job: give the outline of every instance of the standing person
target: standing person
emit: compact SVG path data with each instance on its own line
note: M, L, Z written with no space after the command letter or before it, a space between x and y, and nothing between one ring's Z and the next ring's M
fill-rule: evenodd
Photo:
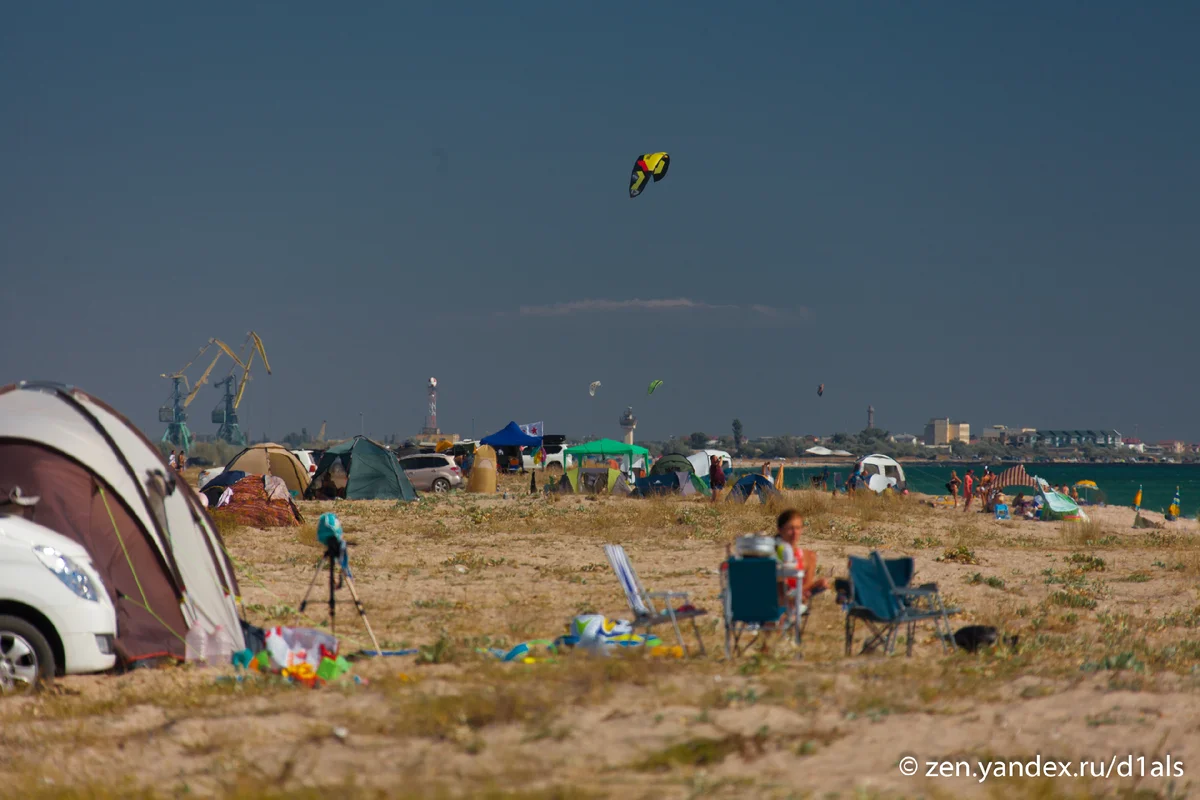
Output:
M720 493L723 489L726 482L726 478L720 458L715 455L710 457L710 485L713 502L717 502Z
M848 494L854 495L857 488L862 480L862 468L861 464L856 464L853 472L847 481L846 486Z
M829 481L830 475L828 466L824 466L822 471L821 478L821 488L826 491L829 487Z
M774 484L774 479L771 474L769 462L764 462L762 468L761 473L770 483Z
M168 462L169 467L173 470L177 468L177 460L176 451L172 450L169 457Z
M973 498L975 477L972 469L968 469L964 478L964 495L965 501L964 512L968 512Z
M178 455L177 462L177 468L178 472L182 473L186 468L187 460L187 456L185 452L181 450Z
M957 475L956 470L952 470L950 478L946 485L947 490L953 498L954 508L957 508L958 504L959 490L962 484L961 480Z

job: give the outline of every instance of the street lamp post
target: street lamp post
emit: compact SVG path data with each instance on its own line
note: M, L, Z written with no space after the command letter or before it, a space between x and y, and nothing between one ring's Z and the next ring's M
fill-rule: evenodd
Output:
M365 435L364 414L360 410L360 436Z

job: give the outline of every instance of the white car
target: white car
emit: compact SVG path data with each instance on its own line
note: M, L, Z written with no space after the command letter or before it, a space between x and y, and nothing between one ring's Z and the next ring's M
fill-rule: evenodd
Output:
M115 610L86 550L79 544L43 526L17 516L0 516L0 694L28 690L59 675L110 670L115 664L114 640L117 631Z
M565 443L565 437L560 435L548 435L544 437L543 446L545 453L545 460L540 468L562 471L573 466L575 460L564 452L570 446ZM523 449L522 456L523 468L527 470L535 469L535 462L536 449L528 448Z
M309 450L298 449L290 451L294 454L308 472L310 477L316 472L317 466L313 456L313 451Z

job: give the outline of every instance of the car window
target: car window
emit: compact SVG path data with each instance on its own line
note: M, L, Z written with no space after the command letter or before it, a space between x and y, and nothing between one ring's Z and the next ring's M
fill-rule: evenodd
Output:
M545 445L544 447L546 454L557 454L561 452L563 448L561 445Z
M434 463L429 463L436 461L428 457L418 456L401 459L400 463L403 469L408 470L413 470L424 469L437 465Z
M884 469L884 473L887 477L899 479L899 473L897 467L892 465L886 465Z

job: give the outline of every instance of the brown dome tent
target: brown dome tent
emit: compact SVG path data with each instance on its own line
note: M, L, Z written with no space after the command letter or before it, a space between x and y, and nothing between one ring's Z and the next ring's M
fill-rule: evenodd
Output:
M296 456L285 447L275 443L264 443L250 446L243 450L228 462L225 468L228 471L241 471L249 475L263 475L270 474L283 479L289 491L302 497L309 485L311 476Z

